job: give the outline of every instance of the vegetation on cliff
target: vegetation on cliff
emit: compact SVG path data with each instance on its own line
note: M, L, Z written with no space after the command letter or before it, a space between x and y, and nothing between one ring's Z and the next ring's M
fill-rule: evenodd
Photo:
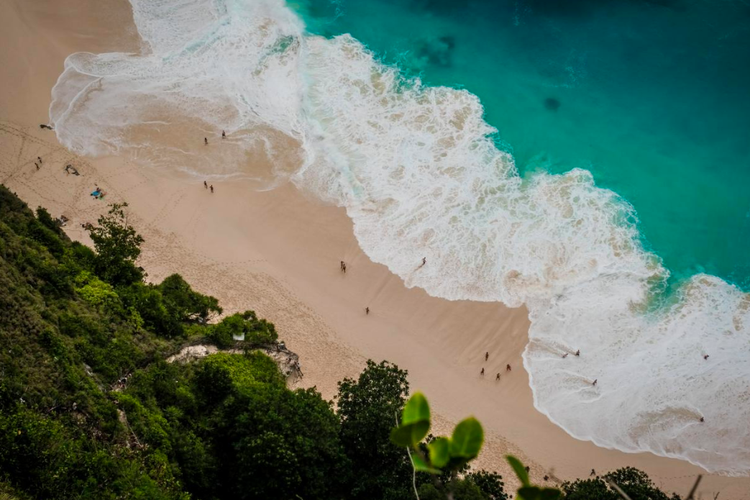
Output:
M502 478L495 473L469 472L465 462L449 474L414 473L407 449L390 443L391 430L402 414L409 391L406 372L391 364L369 362L359 378L340 381L336 408L314 389L290 390L272 358L248 348L277 341L275 327L250 311L210 323L222 311L216 299L196 292L177 274L156 285L144 282L145 273L136 263L143 240L127 222L126 205L116 205L90 230L96 251L69 240L44 208L34 214L14 195L0 185L0 487L0 500L53 499L327 499L411 499L417 489L422 499L443 498L450 492L456 500L506 500ZM222 347L247 348L244 354L217 353L190 363L167 363L165 358L198 339ZM609 489L592 479L562 485L567 498L586 499ZM661 498L639 488L649 479L630 472L632 499Z

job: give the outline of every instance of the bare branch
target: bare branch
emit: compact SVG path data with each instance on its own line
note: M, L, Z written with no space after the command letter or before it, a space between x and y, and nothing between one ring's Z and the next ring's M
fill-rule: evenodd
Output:
M623 499L628 500L632 500L615 482L607 478L605 478L605 480L611 487L617 491L617 492Z
M698 475L698 476L693 486L685 500L692 500L694 499L694 495L702 478L702 475Z

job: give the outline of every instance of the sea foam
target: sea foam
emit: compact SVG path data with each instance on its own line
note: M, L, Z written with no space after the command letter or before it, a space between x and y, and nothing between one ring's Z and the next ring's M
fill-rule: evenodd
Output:
M60 141L72 150L87 155L126 154L159 167L178 168L203 175L236 175L259 140L271 152L279 135L299 143L303 153L296 171L275 173L327 201L346 208L361 247L375 261L384 264L407 283L442 298L502 302L510 306L527 305L532 323L524 356L537 408L573 436L627 452L646 451L683 459L720 473L746 475L750 470L750 298L735 287L713 276L696 275L666 299L663 295L668 272L640 243L634 208L614 192L597 187L589 171L577 169L561 175L540 173L521 179L510 155L497 149L478 98L464 90L424 86L417 80L403 80L397 68L385 66L350 35L329 39L307 35L299 18L280 0L130 0L143 45L140 54L72 54L54 89L50 114ZM232 135L231 148L203 148L201 138L224 128ZM416 270L423 257L430 264Z

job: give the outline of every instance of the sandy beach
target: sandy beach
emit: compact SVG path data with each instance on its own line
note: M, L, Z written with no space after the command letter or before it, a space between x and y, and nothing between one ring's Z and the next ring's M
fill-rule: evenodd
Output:
M251 308L274 323L288 347L299 355L304 376L300 386L316 386L326 398L333 398L340 379L357 375L368 358L391 361L408 370L411 388L425 392L439 418L439 432L470 413L480 419L488 434L487 445L476 465L502 472L508 484L515 484L501 456L511 452L529 465L537 482L549 473L552 482L587 477L592 468L602 472L626 466L642 469L662 488L685 495L701 469L686 462L645 453L627 454L576 440L535 410L521 355L527 343L528 320L525 308L511 309L492 303L453 302L428 296L422 289L409 289L385 267L369 260L354 238L352 224L343 209L322 204L288 184L262 192L260 183L246 180L212 181L214 194L204 188L202 179L174 172L157 171L125 157L80 158L58 144L52 131L42 130L38 124L47 123L51 89L60 73L66 56L77 51L137 50L138 43L127 1L107 2L106 7L92 0L36 1L8 0L0 4L2 81L0 97L0 180L33 208L44 205L53 215L70 218L65 230L72 239L89 242L81 223L94 222L110 203L127 202L130 221L145 239L141 261L149 280L157 282L172 273L180 273L196 290L216 296L228 314ZM705 498L739 499L750 497L750 479L705 475L698 491ZM247 170L261 178L269 169L268 159L259 153ZM103 201L88 195L97 185L107 193ZM81 176L66 175L64 166L73 164ZM347 262L347 274L339 272L340 260ZM222 147L218 132L210 147ZM33 165L38 155L44 160L40 170Z

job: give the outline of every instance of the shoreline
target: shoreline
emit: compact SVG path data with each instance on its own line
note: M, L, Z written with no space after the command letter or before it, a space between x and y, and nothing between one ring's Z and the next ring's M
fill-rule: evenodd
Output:
M197 290L217 296L228 313L249 308L276 324L290 349L299 354L305 376L299 385L316 386L328 400L335 394L337 382L347 376L357 376L367 358L386 359L409 371L412 390L423 390L440 416L440 428L474 413L487 429L488 443L476 466L501 471L508 485L516 482L500 456L512 452L532 467L532 477L539 482L545 473L565 479L586 478L592 466L601 471L630 465L646 471L658 486L684 494L702 470L681 460L657 457L649 453L627 454L574 439L534 409L526 371L522 369L521 354L528 340L528 316L524 308L510 309L495 303L453 302L428 296L422 289L406 288L402 280L365 256L354 237L352 222L341 208L321 205L289 185L261 193L252 181L216 181L213 196L196 180L157 172L119 158L82 159L58 145L52 132L39 130L38 123L45 123L51 88L69 51L102 49L96 36L66 38L70 43L58 43L54 33L47 32L39 43L31 7L13 5L25 15L24 47L36 47L24 64L33 70L41 66L45 71L27 88L12 79L13 70L3 73L4 88L14 88L16 93L0 101L0 140L5 158L0 165L0 179L33 208L44 205L55 217L64 214L71 219L65 230L72 239L88 242L80 223L94 221L110 202L128 201L133 224L146 240L140 262L155 282L177 271ZM721 498L744 498L750 487L750 479L705 474L699 491L707 495L721 491ZM92 199L88 194L98 183L108 194L104 202ZM479 376L485 350L491 353L486 377ZM62 167L73 162L82 176L66 176ZM70 24L86 30L71 18L55 28L63 34ZM3 48L3 62L13 58L13 47ZM43 156L43 168L36 172L32 159ZM344 277L338 269L339 260L347 261L348 271ZM493 372L501 371L501 382L493 381ZM501 368L507 363L514 369L508 374ZM2 25L13 23L8 15ZM51 13L63 8L49 7Z
M545 474L564 480L587 477L592 467L602 472L629 465L646 471L661 488L684 494L697 474L704 473L700 491L709 495L721 491L722 498L744 498L750 479L711 475L684 461L643 453L629 454L574 439L534 409L527 374L520 361L527 339L528 320L525 309L508 309L499 304L440 300L417 288L409 289L383 266L370 262L355 242L351 222L341 208L321 205L288 185L269 192L252 192L252 182L240 181L216 183L213 196L197 181L159 173L119 158L75 159L81 177L64 175L63 163L76 156L59 147L45 154L45 168L36 173L32 162L25 162L6 183L34 208L39 203L56 216L64 214L71 219L65 229L69 237L86 243L89 239L79 224L93 221L111 203L128 201L131 222L146 239L140 263L149 274L148 280L156 282L177 271L198 291L216 296L229 313L250 308L276 324L289 349L298 354L305 375L298 387L316 387L328 400L334 397L338 380L357 376L367 358L390 361L409 371L410 388L425 392L438 416L435 431L442 432L467 414L474 414L487 429L487 445L476 466L501 472L509 485L515 480L501 456L514 453L532 468L532 477L539 482ZM28 126L29 132L17 131L39 147L49 143L45 135ZM108 193L103 203L87 195L95 183ZM484 379L479 374L487 349L491 353ZM348 263L348 274L342 275L337 265L342 258ZM2 138L7 141L8 124L2 124ZM508 362L514 370L507 375L501 368ZM493 372L501 371L501 382L494 382ZM0 174L5 179L9 173L4 165ZM29 159L38 154L29 148Z

